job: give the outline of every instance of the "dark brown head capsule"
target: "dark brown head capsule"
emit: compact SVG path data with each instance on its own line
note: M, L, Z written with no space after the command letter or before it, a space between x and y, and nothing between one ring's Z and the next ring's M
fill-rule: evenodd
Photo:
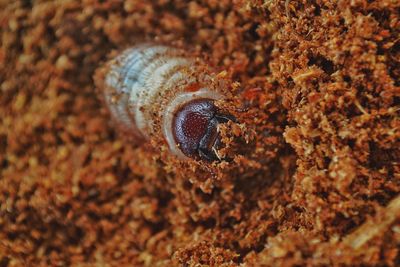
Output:
M117 126L123 134L132 137L131 140L140 140L156 138L166 140L171 152L182 159L191 158L210 161L219 159L216 151L220 144L220 138L218 132L218 125L229 120L229 116L221 115L213 101L223 98L216 87L209 82L216 79L205 74L195 76L201 72L197 70L193 59L187 56L184 51L166 46L151 44L144 44L135 46L124 51L118 56L107 63L96 72L95 79L97 86L102 90L106 104Z
M181 150L186 156L211 161L220 159L216 151L220 145L220 137L218 131L218 125L229 120L228 116L218 113L218 110L214 104L212 99L200 99L202 98L190 101L176 112L173 122L173 134L176 142Z

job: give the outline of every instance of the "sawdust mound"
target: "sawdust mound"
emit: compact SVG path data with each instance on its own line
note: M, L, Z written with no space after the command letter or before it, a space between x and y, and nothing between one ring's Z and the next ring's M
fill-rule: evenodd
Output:
M125 266L222 266L383 265L394 266L400 264L399 244L400 240L400 200L396 198L400 190L400 2L391 0L285 1L178 0L118 1L109 0L25 1L0 1L0 266ZM150 40L184 47L192 53L204 55L209 64L228 74L233 83L229 105L244 107L237 115L244 126L238 133L249 132L250 146L240 145L233 162L213 166L214 177L202 179L201 164L177 162L146 146L132 146L118 136L94 86L93 74L112 50L119 50L141 40Z

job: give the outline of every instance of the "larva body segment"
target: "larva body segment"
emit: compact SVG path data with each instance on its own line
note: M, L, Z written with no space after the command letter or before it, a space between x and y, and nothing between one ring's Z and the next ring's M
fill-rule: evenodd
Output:
M182 50L162 45L148 44L141 44L127 49L96 71L95 78L96 85L101 91L104 97L104 101L107 106L116 125L123 134L131 137L130 140L142 141L148 139L162 137L167 142L171 152L181 158L191 157L197 159L215 160L215 146L218 142L217 126L218 122L226 122L225 116L222 120L217 113L217 109L213 104L208 110L202 109L192 103L212 102L223 97L218 91L219 84L208 74L198 71L196 62ZM192 107L189 111L184 107ZM177 121L177 113L181 115ZM185 112L183 117L181 111Z

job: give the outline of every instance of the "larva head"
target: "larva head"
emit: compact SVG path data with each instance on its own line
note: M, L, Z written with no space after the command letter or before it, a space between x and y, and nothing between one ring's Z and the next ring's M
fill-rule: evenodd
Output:
M199 98L186 103L175 112L172 124L172 133L176 143L184 155L193 158L211 161L219 159L216 153L216 150L220 144L220 140L218 132L218 124L229 121L228 117L218 113L218 110L211 99L203 98Z

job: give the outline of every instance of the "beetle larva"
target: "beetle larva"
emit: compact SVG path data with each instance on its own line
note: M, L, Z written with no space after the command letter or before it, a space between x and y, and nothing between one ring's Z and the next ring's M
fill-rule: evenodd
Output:
M218 125L231 119L229 115L222 114L214 104L215 100L222 99L221 88L223 83L205 71L200 71L199 66L194 59L187 56L183 50L162 45L150 44L143 44L127 49L96 71L95 79L97 87L101 89L104 99L113 119L123 133L141 141L162 135L166 141L172 153L182 158L187 157L212 161L219 159L216 151L220 144Z

